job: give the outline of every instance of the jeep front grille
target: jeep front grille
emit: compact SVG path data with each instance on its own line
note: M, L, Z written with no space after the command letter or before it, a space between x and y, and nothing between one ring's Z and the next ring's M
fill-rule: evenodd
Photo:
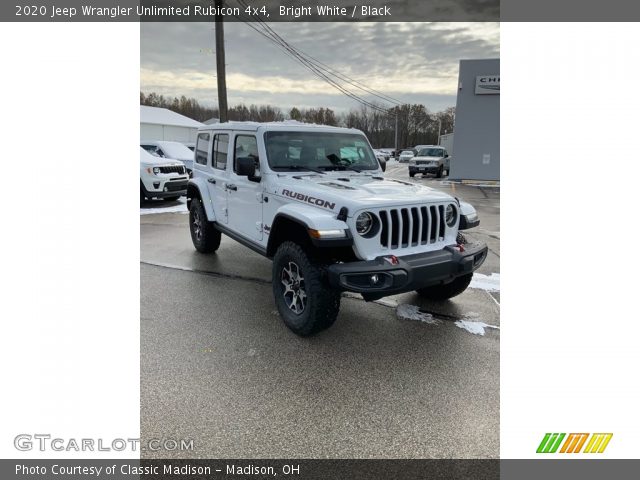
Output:
M160 172L164 174L173 173L184 174L185 172L185 167L183 166L178 165L176 166L162 166L158 168L160 168Z
M413 246L433 244L444 240L445 230L444 205L434 205L430 206L411 207L381 210L377 212L381 221L380 242L382 247L390 249L408 248Z

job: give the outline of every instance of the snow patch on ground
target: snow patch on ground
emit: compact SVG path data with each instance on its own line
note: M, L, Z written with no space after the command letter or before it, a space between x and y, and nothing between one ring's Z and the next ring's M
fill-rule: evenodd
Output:
M398 306L398 302L396 300L385 298L381 298L383 299L376 300L373 302L387 307L395 308Z
M465 182L453 180L444 180L439 183L445 186L449 186L453 184L460 185L465 185L473 187L488 188L500 188L500 182L494 183L472 182Z
M418 306L407 304L400 304L396 309L396 316L401 320L418 321L423 323L432 324L439 324L443 322L435 318L429 313L421 312Z
M178 200L179 204L176 204L176 202L170 202L170 206L162 206L164 202L160 201L147 202L146 206L147 205L154 205L150 207L140 208L140 215L156 214L163 213L178 213L185 214L189 213L187 209L186 202L186 198L182 197L182 198Z
M471 283L469 287L472 288L484 290L488 292L500 292L500 273L493 273L487 276L487 275L476 273L474 273Z
M499 329L499 327L492 325L487 324L483 322L466 319L456 320L455 325L458 327L465 330L470 333L483 336L485 335L485 329L490 328L495 329Z

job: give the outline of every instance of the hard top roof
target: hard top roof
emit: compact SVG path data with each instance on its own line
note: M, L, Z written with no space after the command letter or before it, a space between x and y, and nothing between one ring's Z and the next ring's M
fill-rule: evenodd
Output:
M246 131L269 130L309 131L318 130L339 132L352 133L363 133L357 129L305 123L292 120L288 120L280 122L271 122L233 121L201 126L198 131L219 130Z

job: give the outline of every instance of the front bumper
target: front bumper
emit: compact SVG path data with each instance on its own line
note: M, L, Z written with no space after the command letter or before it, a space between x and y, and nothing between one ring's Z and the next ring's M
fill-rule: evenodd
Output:
M144 194L147 198L162 198L180 196L186 195L188 182L188 177L181 177L173 179L152 179L148 188L144 181L140 183Z
M327 271L329 283L335 289L360 293L367 300L374 300L387 296L406 292L433 285L448 283L460 276L471 273L481 266L486 258L488 250L486 244L478 243L463 245L464 251L459 251L458 247L453 245L437 251L397 257L397 264L392 264L390 260L392 255L382 256L370 261L362 261L338 264L334 264L328 267Z
M438 172L440 167L436 166L417 165L415 166L410 166L409 169L410 173L436 173Z

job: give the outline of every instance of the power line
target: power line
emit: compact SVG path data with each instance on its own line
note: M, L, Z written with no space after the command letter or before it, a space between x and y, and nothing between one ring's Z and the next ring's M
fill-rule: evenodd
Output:
M268 39L282 50L286 54L300 63L317 76L347 96L368 107L389 115L395 115L390 110L367 100L346 88L327 75L332 74L344 81L361 90L390 102L397 103L399 106L401 103L381 93L367 87L363 84L341 73L298 49L290 44L278 34L258 16L257 23L263 28L261 29L241 17L236 17L258 33ZM246 3L242 0L236 0L240 5L246 8Z
M312 64L285 42L273 36L270 32L259 29L252 24L247 22L245 22L248 26L271 41L279 47L289 56L300 63L317 76L344 94L364 105L365 105L373 109L387 113L387 110L360 97L354 93L348 90L334 80L327 76L327 73Z
M373 103L350 91L331 78L327 77L327 73L331 75L331 72L309 60L306 54L289 43L278 34L267 24L264 21L258 20L261 25L268 35L272 38L275 43L283 47L289 52L306 67L332 85L343 93L359 102L376 110L388 113L388 109Z

